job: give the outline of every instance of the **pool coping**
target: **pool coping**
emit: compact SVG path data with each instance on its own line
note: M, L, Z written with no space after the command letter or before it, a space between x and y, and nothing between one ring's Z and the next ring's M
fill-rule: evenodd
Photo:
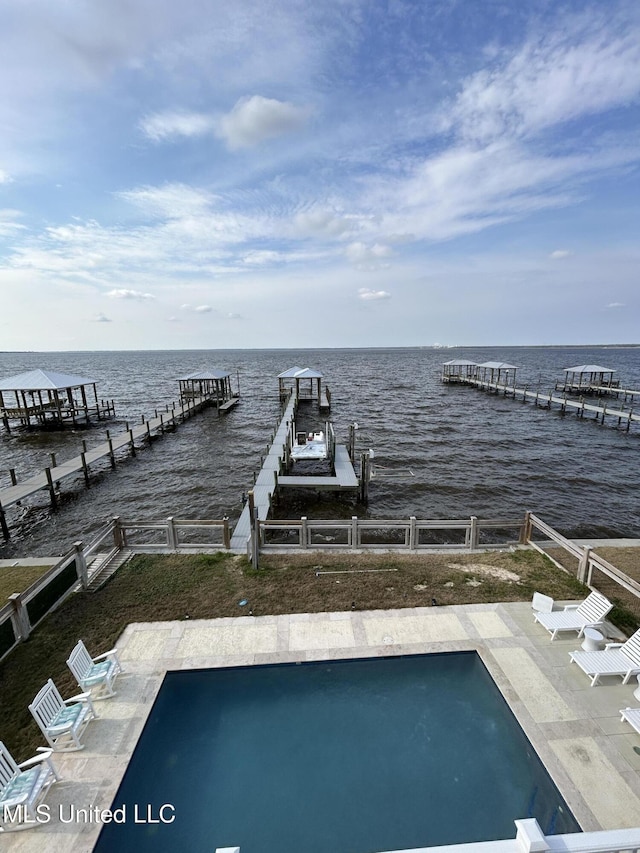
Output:
M633 695L636 681L623 686L620 679L606 678L594 689L580 669L570 663L569 654L581 644L575 634L565 634L551 643L549 632L534 622L529 602L381 610L230 618L129 624L117 643L124 670L118 680L116 697L95 703L99 718L86 729L84 751L53 756L63 781L53 787L46 800L52 820L27 832L3 833L3 847L9 851L39 851L51 844L60 853L90 853L103 824L94 820L98 811L110 807L167 671L276 663L476 650L583 830L614 829L637 825L640 812L640 757L633 748L640 745L640 737L620 717L620 709L638 704ZM88 810L69 822L72 806Z

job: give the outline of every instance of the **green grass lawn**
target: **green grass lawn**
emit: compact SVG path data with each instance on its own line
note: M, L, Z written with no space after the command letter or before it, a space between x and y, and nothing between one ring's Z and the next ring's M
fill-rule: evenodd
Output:
M21 566L4 566L0 567L0 602L4 603L10 594L23 592L36 580L46 572L50 567L49 565L27 566Z
M79 690L66 666L66 657L80 637L94 655L113 647L128 623L237 616L308 612L402 608L431 605L434 598L438 605L530 600L536 590L560 600L582 598L588 590L536 551L520 550L510 553L413 555L385 554L362 555L310 553L306 555L264 557L260 571L254 571L244 558L223 553L211 555L140 555L121 568L107 585L95 593L82 592L71 595L60 608L48 616L27 641L16 648L0 666L0 736L19 761L29 756L44 741L26 706L50 676L66 698ZM248 603L242 608L238 603L245 598Z

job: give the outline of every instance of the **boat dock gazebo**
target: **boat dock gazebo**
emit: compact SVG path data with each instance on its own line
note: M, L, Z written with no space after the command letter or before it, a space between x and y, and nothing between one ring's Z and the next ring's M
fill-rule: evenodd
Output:
M561 390L573 393L590 393L605 392L609 390L618 391L620 384L619 380L614 380L613 375L617 372L613 369L591 364L586 364L564 369L565 377L564 382L560 381L556 385L556 390Z
M471 379L475 378L478 366L476 362L463 359L454 359L447 362L443 363L442 380L443 383L451 383L466 384Z
M234 393L231 383L231 376L229 372L217 369L207 369L199 372L192 373L179 379L180 399L181 403L187 403L199 398L204 398L215 404L218 410L226 411L237 403L239 399L239 389Z
M61 426L70 421L74 426L80 423L89 423L92 416L102 419L115 416L115 409L113 401L98 401L96 385L96 381L92 379L44 369L36 369L0 381L0 418L5 428L10 432L10 421L18 421L22 426L33 427ZM88 400L88 388L93 390L89 394L93 401Z
M321 410L330 408L331 395L328 387L322 387L323 374L311 368L302 368L295 366L284 371L278 375L279 387L279 395L282 402L294 387L297 398L302 401L317 399Z
M515 384L516 372L518 368L515 366L504 362L488 361L477 366L476 378L480 380L484 383L507 386L511 380L511 384Z

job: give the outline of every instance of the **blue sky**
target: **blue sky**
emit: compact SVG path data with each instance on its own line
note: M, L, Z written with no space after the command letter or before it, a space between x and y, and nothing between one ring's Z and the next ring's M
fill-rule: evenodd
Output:
M640 8L636 2L560 3L543 0L323 0L322 4L296 0L75 0L0 0L0 350L44 350L527 344L638 342L640 245Z

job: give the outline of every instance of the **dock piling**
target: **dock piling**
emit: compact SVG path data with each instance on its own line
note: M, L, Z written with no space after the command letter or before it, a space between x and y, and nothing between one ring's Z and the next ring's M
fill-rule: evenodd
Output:
M0 530L2 531L3 537L6 542L10 538L9 529L7 524L4 509L0 503Z
M89 468L86 461L86 455L84 451L80 454L85 483L88 488L90 484L89 477Z
M52 479L51 470L48 466L45 470L45 475L47 480L51 503L54 509L57 508L57 502L53 480Z

